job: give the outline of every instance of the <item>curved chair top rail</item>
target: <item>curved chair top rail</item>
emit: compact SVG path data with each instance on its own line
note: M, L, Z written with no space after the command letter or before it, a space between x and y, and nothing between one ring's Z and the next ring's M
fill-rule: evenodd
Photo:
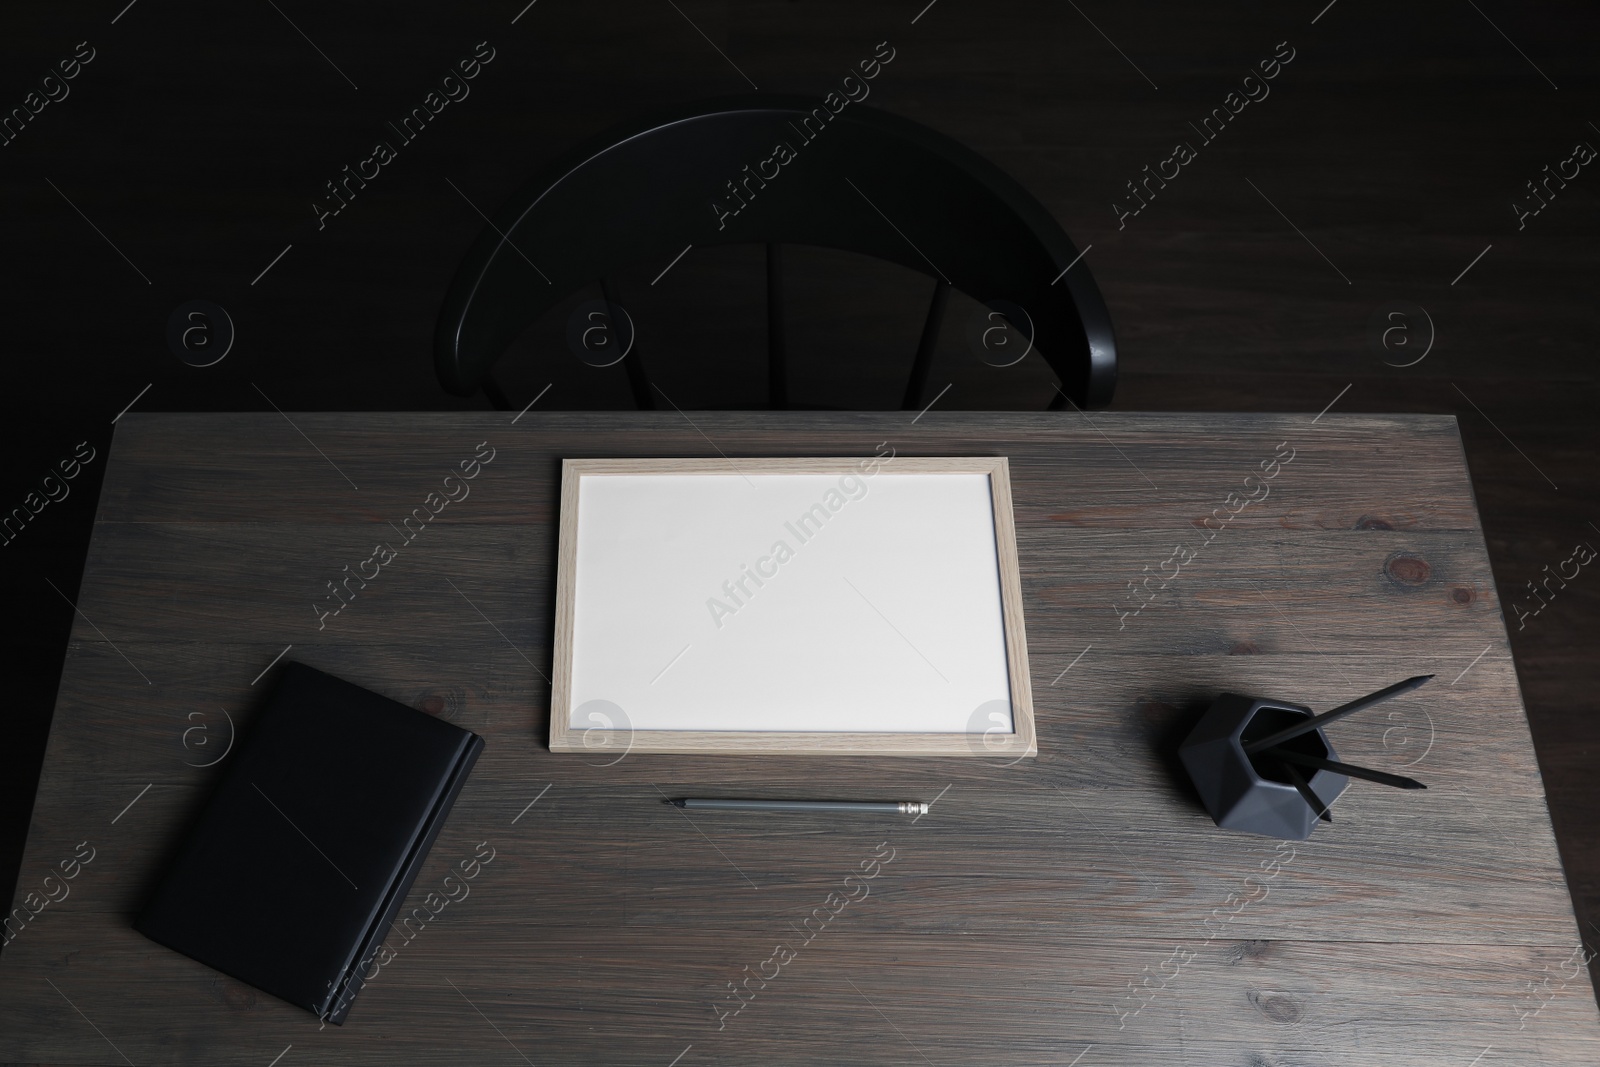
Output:
M1105 303L1077 249L1046 209L1004 171L954 140L917 123L858 103L845 103L837 113L821 98L759 94L701 102L623 125L562 156L516 192L497 212L464 257L443 302L434 341L440 383L457 395L475 394L499 356L534 321L582 288L630 263L670 261L688 246L751 243L802 244L846 250L893 262L940 280L985 304L1004 299L1024 309L1032 322L1034 345L1057 373L1065 393L1083 407L1108 403L1116 380L1115 339Z

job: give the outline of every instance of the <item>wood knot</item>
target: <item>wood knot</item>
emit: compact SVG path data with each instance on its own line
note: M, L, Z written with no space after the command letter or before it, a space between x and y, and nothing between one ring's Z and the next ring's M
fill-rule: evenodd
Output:
M1229 965L1233 965L1248 959L1257 959L1267 955L1272 946L1272 942L1258 939L1236 943L1229 951L1226 958Z
M1467 605L1471 603L1473 599L1473 591L1467 587L1456 587L1450 591L1450 599L1455 603L1459 605Z
M1171 717L1176 711L1172 704L1142 695L1134 703L1136 711L1147 721L1164 721Z
M462 727L470 727L475 724L466 720L479 718L485 713L479 712L469 701L464 687L448 685L436 685L414 690L410 700L410 706L431 716L438 717Z
M1294 997L1287 994L1251 990L1248 995L1251 1002L1261 1014L1271 1021L1286 1025L1297 1023L1302 1018L1303 1010L1298 1000Z
M1360 530L1390 530L1394 529L1393 525L1387 520L1377 516L1363 515L1357 522L1354 528Z
M1421 557L1402 552L1391 555L1384 564L1384 573L1393 581L1401 585L1419 586L1428 581L1431 575L1431 566Z
M222 998L229 1008L235 1011L248 1011L255 1007L257 1000L254 991L240 982L224 979L222 983Z
M1228 655L1256 655L1261 653L1260 647L1253 641L1245 640L1235 643L1229 650Z

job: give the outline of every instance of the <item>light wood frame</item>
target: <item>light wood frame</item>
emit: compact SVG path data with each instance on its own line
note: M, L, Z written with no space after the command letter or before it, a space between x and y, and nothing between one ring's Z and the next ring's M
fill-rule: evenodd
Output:
M579 489L583 477L611 475L722 474L730 472L730 460L714 458L634 459L563 459L549 743L552 752L631 752L705 754L961 756L1018 758L1036 755L1037 750L1007 457L896 457L894 474L985 474L989 477L1012 714L1012 733L811 732L576 729L570 725ZM740 458L734 463L740 473L826 475L856 473L864 458Z

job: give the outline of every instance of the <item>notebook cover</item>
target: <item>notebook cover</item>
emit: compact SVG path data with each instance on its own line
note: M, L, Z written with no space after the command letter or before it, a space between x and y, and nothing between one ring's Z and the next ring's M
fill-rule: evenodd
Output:
M484 743L477 735L302 664L286 663L271 696L134 928L149 938L274 996L341 1024L360 985L358 971L374 955Z

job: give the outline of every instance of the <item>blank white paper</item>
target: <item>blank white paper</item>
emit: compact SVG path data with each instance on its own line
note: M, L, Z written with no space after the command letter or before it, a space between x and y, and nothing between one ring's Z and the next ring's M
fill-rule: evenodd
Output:
M987 474L896 474L888 464L870 475L710 474L586 475L579 483L570 725L591 728L595 709L633 730L912 732L971 733L1013 730L991 494Z

